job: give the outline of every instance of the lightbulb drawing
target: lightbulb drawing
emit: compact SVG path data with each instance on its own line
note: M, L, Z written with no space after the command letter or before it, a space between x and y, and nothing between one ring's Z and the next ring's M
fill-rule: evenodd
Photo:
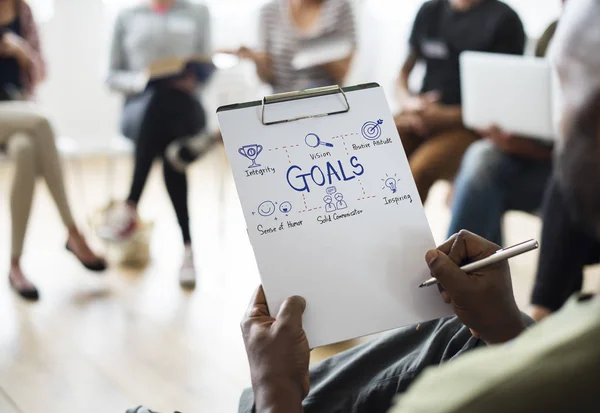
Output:
M389 189L392 193L396 193L397 191L397 183L400 179L396 179L396 173L393 177L389 177L386 173L386 179L382 179L383 182L384 180L384 184L385 186L381 189L389 188Z
M396 180L393 178L389 178L385 181L385 185L393 192L391 193L396 193L397 190L396 185Z

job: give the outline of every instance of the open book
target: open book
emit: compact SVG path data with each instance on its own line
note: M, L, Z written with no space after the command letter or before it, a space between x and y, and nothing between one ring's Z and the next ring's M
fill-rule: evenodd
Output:
M149 81L153 81L178 77L189 71L193 71L200 82L206 82L215 69L211 56L194 55L186 57L171 57L153 62L148 69L148 75Z

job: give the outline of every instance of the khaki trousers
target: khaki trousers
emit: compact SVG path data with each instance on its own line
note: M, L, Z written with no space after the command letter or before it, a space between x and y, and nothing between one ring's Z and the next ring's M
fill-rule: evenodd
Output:
M11 256L16 259L22 254L23 246L31 209L36 178L38 175L43 177L56 204L63 222L68 227L74 224L73 218L68 204L59 156L56 146L54 134L48 120L36 108L34 104L27 102L0 102L0 144L5 145L9 156L15 162L15 171L10 198L11 220L12 235L11 240Z

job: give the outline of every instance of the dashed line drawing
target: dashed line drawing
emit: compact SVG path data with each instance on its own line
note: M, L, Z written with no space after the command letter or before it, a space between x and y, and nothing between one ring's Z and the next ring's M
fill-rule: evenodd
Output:
M332 139L337 139L341 138L344 146L345 151L347 156L350 156L349 153L347 145L345 141L345 138L350 136L359 135L359 133L345 133L347 134L343 134L329 138Z
M289 153L287 149L285 149L286 154L288 159L289 164L292 164L291 159Z
M316 208L306 209L308 210L299 211L299 213L311 212L312 211L322 209L322 207L314 207Z
M304 204L304 210L298 211L300 213L310 212L316 210L322 209L322 207L321 206L312 208L308 208L307 201L306 203L306 198L304 194L302 194L302 196Z
M343 138L356 135L359 135L359 133L346 133L348 134L343 134L335 136L329 139L336 139Z
M348 150L345 140L342 140L343 144L344 144L344 148L346 152L346 155L349 156L350 156Z
M298 147L301 145L297 144L295 145L288 145L280 147L272 148L269 149L269 151L273 151L276 150L292 148Z
M364 195L366 196L366 192L364 187L360 179L361 178L357 178L357 180L359 183L361 187L363 194Z
M361 198L357 198L357 200L364 200L374 198L376 198L376 196L367 196L366 193L364 186L361 181L360 178L357 178L358 183L360 184L363 195L363 197Z

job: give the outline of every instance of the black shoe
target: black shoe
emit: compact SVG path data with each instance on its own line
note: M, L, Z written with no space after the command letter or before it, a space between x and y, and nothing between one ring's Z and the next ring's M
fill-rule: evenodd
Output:
M24 299L30 301L38 301L39 299L39 293L37 289L35 287L27 289L19 289L13 282L12 278L9 273L9 282L12 289Z
M68 243L68 241L65 247L65 248L75 256L85 268L91 271L96 272L101 272L106 270L107 268L107 264L105 260L101 258L98 258L98 260L92 263L86 263L81 260L70 247Z

